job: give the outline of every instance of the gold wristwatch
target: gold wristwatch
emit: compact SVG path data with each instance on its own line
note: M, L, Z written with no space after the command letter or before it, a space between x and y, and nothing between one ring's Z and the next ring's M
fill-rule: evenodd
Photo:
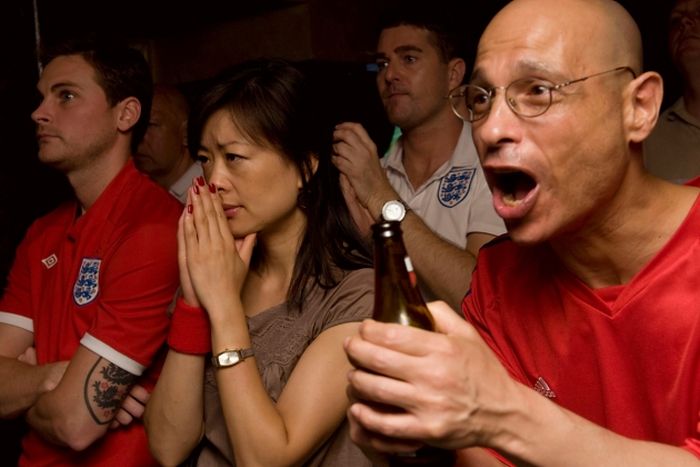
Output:
M212 357L212 364L216 369L234 366L248 358L254 355L253 348L248 348L246 349L227 349Z

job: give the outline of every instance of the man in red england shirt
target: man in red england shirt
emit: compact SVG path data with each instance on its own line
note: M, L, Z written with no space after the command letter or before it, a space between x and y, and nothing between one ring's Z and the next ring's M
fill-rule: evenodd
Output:
M110 44L69 42L55 48L44 60L45 66L37 87L43 99L31 116L36 123L40 160L64 173L74 189L76 199L35 222L20 244L0 306L0 417L24 416L31 430L24 439L20 465L155 465L149 453L142 424L130 420L139 416L155 375L148 371L165 339L168 322L165 310L178 284L176 253L176 227L181 205L134 167L130 157L147 125L152 88L149 67L138 51Z
M500 461L542 466L700 466L700 205L698 188L670 184L644 172L641 145L655 124L663 94L660 75L642 71L641 37L633 20L619 4L609 0L513 0L491 21L481 38L470 84L449 94L456 112L472 123L474 140L500 216L505 220L509 234L485 246L480 252L470 291L462 305L469 324L460 320L442 303L431 306L439 333L367 321L345 347L357 369L348 376L356 400L349 410L353 439L369 451L409 453L424 443L459 450L463 465L500 465ZM481 447L501 456L499 461Z

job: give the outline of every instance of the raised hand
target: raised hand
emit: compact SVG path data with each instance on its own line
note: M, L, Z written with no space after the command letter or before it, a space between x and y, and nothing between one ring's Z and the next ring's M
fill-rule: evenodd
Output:
M354 190L349 180L346 175L341 173L340 176L340 183L341 191L345 200L349 212L355 223L357 230L362 237L368 237L371 233L371 227L376 221L367 208L360 203Z
M188 265L187 260L187 248L185 240L185 231L184 224L186 214L192 211L192 195L190 189L187 195L187 201L182 214L179 219L177 235L178 245L178 261L182 298L190 305L196 307L200 306L200 304L193 287ZM193 184L197 183L197 179L194 179Z
M345 122L336 126L333 135L334 142L333 147L334 153L333 162L340 171L347 179L359 203L368 210L368 215L373 221L379 216L382 205L386 201L399 198L397 194L390 184L380 163L376 146L361 124ZM355 219L359 227L363 222ZM343 189L345 194L348 189Z
M186 266L194 292L199 302L211 314L212 310L230 309L228 306L217 306L238 298L247 274L255 241L255 234L251 234L242 239L234 240L229 227L214 185L205 185L202 177L196 180L189 192L190 203L183 214L182 227Z

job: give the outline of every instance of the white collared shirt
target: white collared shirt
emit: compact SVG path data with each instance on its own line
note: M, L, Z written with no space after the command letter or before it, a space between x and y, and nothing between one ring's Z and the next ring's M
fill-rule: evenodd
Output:
M406 174L403 164L403 151L401 138L381 161L390 182L401 198L433 231L444 239L461 248L465 249L468 234L476 232L499 235L505 232L505 225L494 209L491 194L486 182L471 135L471 128L466 122L452 156L421 186L414 190Z

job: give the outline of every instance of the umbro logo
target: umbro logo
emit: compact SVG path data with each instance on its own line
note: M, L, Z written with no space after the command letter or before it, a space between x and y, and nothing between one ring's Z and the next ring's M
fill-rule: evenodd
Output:
M51 254L51 255L41 260L41 261L47 269L50 269L56 265L58 261L56 254Z
M556 394L549 386L543 377L539 376L534 385L534 389L539 393L544 396L550 399L556 398Z

